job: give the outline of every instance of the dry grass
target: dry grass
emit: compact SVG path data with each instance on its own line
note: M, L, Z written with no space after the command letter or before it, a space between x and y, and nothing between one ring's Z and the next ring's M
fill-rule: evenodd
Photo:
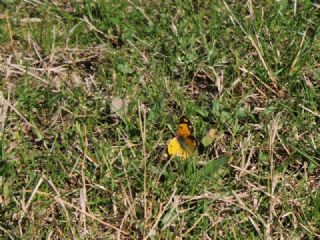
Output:
M1 127L0 198L0 236L4 238L39 239L185 239L316 239L320 237L320 208L319 99L320 67L318 63L320 47L317 6L299 3L255 3L248 0L246 8L236 3L216 1L214 5L207 1L186 4L172 3L122 1L69 2L65 5L60 2L17 1L17 5L0 2L0 25L5 31L0 34L0 118ZM199 150L197 154L187 161L176 159L163 160L163 153L181 114L188 115L194 125L199 141L213 127L216 131L214 143Z

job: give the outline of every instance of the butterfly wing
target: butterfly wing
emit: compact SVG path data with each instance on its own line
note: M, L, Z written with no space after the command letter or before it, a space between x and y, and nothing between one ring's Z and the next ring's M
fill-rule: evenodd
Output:
M175 138L171 139L168 145L168 152L169 156L177 156L185 159L186 158L190 156L189 152L184 149L182 145L178 139L178 137L173 137Z
M190 121L187 117L183 116L180 119L178 127L177 136L184 137L184 138L189 136L192 135L193 131L193 127Z
M197 142L193 135L192 137L193 129L192 125L189 119L184 116L183 115L180 119L178 128L177 135L175 138L171 139L168 145L168 154L172 156L177 156L185 159L191 156L195 150L197 146Z
M189 137L185 138L185 143L187 151L192 154L196 149L198 144L198 143L195 137L191 135L192 136L187 136Z

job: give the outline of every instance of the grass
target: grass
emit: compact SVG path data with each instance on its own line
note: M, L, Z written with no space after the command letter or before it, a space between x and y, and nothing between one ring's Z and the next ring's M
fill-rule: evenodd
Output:
M319 5L311 1L248 1L241 3L234 1L103 1L13 1L0 2L0 103L1 107L0 218L0 236L4 239L148 239L316 239L320 237L320 202L319 180L320 167L319 107L320 87L320 24ZM177 158L164 159L163 154L182 114L188 116L194 125L196 137L201 140L212 127L217 131L215 142L185 161Z

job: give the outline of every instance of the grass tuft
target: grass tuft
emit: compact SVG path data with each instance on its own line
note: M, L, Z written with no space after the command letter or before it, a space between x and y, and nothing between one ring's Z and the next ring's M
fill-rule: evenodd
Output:
M279 1L263 3L249 0L245 4L229 1L115 1L14 1L0 2L0 132L0 237L7 239L79 239L176 239L316 239L320 237L320 173L319 100L320 72L319 5L308 1ZM196 137L200 142L210 129L215 131L214 142L209 141L189 160L163 158L168 142L175 134L178 119L185 114L193 124Z

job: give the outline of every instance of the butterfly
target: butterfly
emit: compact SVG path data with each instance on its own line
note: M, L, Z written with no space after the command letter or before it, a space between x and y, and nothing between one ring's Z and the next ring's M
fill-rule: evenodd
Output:
M183 116L180 119L177 132L176 131L176 136L172 139L170 141L168 145L167 152L170 156L177 156L182 158L185 159L191 156L195 150L198 144L196 138L192 135L194 130L192 125L190 121L187 117Z

